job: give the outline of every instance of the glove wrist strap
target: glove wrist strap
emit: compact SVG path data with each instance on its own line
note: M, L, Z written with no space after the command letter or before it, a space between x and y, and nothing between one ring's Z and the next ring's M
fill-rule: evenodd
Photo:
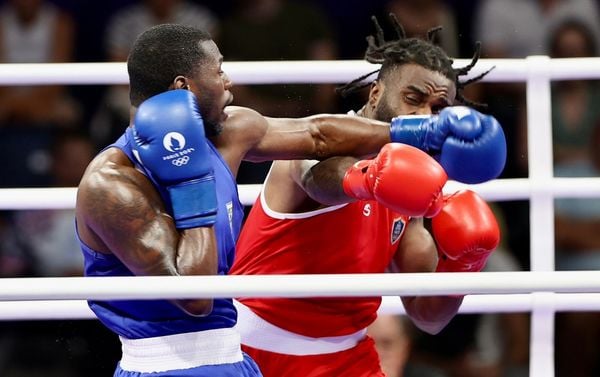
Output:
M368 169L370 160L361 160L356 163L346 171L342 184L343 189L346 195L353 198L363 200L369 200L373 199L373 192L369 189L368 176Z
M211 174L198 179L184 182L172 186L166 187L170 197L175 224L178 229L184 229L196 227L208 227L213 225L216 220L217 208L216 204L217 202L214 176Z
M397 117L392 120L390 127L390 138L392 142L397 142L410 145L423 150L423 149L427 147L425 144L427 131L424 127L424 123L429 120L432 116L424 115L404 115L406 116Z

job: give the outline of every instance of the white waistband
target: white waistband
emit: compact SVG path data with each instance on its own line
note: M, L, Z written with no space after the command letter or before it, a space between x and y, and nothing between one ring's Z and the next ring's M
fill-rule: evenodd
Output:
M317 338L305 336L288 331L270 323L261 318L245 305L236 300L232 300L238 312L238 319L235 329L240 333L243 344L257 349L284 354L301 356L306 355L313 355L333 353L342 351L355 347L360 340L364 339L366 333L366 329L362 329L350 335L330 337L321 337Z
M140 339L129 339L120 337L122 345L122 358L119 365L123 370L137 372L148 373L191 368L206 365L214 365L234 363L243 360L240 344L240 335L236 330L227 328Z

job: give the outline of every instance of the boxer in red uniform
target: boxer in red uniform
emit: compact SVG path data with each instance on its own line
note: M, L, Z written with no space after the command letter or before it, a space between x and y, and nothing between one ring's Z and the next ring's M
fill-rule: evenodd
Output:
M402 144L387 144L374 159L334 157L324 161L276 161L266 179L263 190L251 211L239 239L232 274L313 274L338 273L423 272L480 271L499 241L499 229L493 214L485 202L472 191L463 191L441 198L436 188L446 180L437 167L410 147ZM381 298L267 298L244 298L237 303L238 326L245 349L259 365L265 377L383 376L373 342L366 334L366 327L375 319ZM462 129L457 135L472 129L455 120L465 119L465 112L477 119L476 127L497 125L493 118L464 107L449 107L456 99L463 100L457 76L467 72L452 70L451 60L437 47L426 41L404 38L400 27L396 24L400 39L388 43L378 34L379 45L370 40L366 60L383 63L378 79L372 84L368 102L356 115L386 121L397 115L417 115L406 119L433 119L445 125L436 129ZM433 154L444 168L464 177L486 165L476 154L483 148L487 159L497 149L497 160L505 160L505 144L488 144L488 136L472 142L454 141L452 147L428 148L439 135L420 135L421 129L407 124L405 142ZM401 297L407 313L418 328L436 334L453 318L462 302L462 296ZM432 234L423 226L423 217L432 217ZM463 159L465 151L476 156L472 159Z

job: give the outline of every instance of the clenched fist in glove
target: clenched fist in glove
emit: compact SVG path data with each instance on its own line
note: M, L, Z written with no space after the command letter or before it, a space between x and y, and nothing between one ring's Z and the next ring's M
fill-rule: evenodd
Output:
M414 146L434 156L445 169L450 179L469 184L484 182L498 177L504 168L506 157L506 140L501 126L493 116L483 114L473 109L463 106L445 107L438 115L420 115L400 116L391 120L390 135L392 142L399 142Z
M176 227L180 229L207 226L211 226L216 222L217 204L215 182L208 144L205 136L204 125L195 96L191 91L178 89L158 94L144 101L139 107L132 126L129 130L132 134L132 147L140 162L168 192Z
M343 180L343 190L350 197L363 200L376 200L385 206L404 215L422 217L431 217L439 212L442 202L442 189L447 180L446 172L434 159L421 150L408 145L397 143L391 143L385 145L374 159L359 161L347 170Z
M483 269L490 254L498 246L500 238L500 231L495 217L487 203L473 191L463 190L451 195L445 196L443 207L439 214L432 218L433 235L437 243L439 258L436 272L477 272Z

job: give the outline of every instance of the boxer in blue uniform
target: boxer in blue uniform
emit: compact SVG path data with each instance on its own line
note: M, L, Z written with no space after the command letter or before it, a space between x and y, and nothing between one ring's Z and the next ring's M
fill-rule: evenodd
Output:
M228 106L232 101L231 82L221 69L223 57L209 35L200 30L179 25L164 24L150 29L140 35L133 46L127 62L130 83L131 121L123 136L96 156L87 169L78 188L76 207L76 227L85 257L86 276L142 276L215 275L228 273L243 214L237 194L235 176L242 160L261 161L276 159L321 159L336 155L366 156L374 154L400 132L388 123L360 117L337 115L320 115L297 119L270 119L246 108ZM241 352L239 336L232 328L237 316L230 299L188 299L184 300L150 300L90 301L89 305L103 323L120 337L123 347L123 355L114 376L260 376L260 372L252 360ZM443 139L452 135L450 129L461 128L461 119L446 119L439 122L452 122L453 128L435 121L419 130ZM470 148L490 150L489 139L504 144L503 134L482 138L486 143L468 143ZM490 171L477 178L492 178L500 172Z

